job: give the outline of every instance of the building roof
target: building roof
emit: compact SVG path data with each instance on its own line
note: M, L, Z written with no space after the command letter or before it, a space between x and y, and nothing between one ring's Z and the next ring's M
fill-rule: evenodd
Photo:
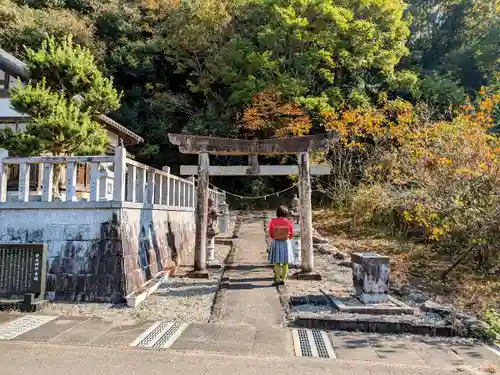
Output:
M103 125L107 130L120 136L127 145L135 145L144 142L144 139L135 133L104 114L101 114L95 117L95 120ZM0 48L0 69L12 76L19 78L24 81L28 81L30 79L26 64L12 55Z

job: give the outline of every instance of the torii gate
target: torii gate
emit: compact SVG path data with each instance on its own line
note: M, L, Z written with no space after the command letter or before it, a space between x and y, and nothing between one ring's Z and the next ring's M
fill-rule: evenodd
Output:
M206 241L208 202L209 176L278 175L299 175L299 193L301 205L300 216L301 240L301 270L297 277L303 279L320 279L320 275L314 272L312 229L311 184L310 175L327 175L331 172L329 165L321 165L309 166L309 152L328 148L330 139L336 136L332 133L298 137L258 140L247 140L168 133L171 144L178 146L181 153L199 155L198 166L181 166L181 175L198 175L196 217L196 231L194 273L202 277L207 277L206 264ZM257 155L284 155L287 154L298 154L299 165L258 166ZM249 155L249 166L209 166L209 154L234 156Z

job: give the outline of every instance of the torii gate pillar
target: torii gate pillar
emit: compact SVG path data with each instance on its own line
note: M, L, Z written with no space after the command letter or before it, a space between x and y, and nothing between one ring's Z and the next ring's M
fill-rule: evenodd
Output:
M208 207L209 185L209 155L205 152L199 153L198 170L197 197L195 213L196 234L195 241L194 268L193 276L198 273L200 277L208 277L206 270L206 256Z
M313 247L312 232L313 228L312 221L311 192L310 167L309 162L309 156L308 152L303 152L299 154L299 182L300 216L301 240L301 272L296 274L296 278L317 280L321 279L320 275L314 272L314 264Z

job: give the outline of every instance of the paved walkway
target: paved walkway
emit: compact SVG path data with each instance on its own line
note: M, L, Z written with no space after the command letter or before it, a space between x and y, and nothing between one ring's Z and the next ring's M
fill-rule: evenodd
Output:
M451 340L418 336L389 336L355 333L298 330L290 328L282 328L236 324L186 323L161 321L134 323L125 320L112 323L93 318L71 317L60 317L41 314L29 314L21 317L3 313L0 317L0 349L10 345L33 344L86 347L144 349L168 349L173 351L214 353L239 356L292 358L299 356L310 356L328 361L341 360L368 361L371 367L374 363L395 364L421 367L444 368L457 368L463 366L478 370L492 364L500 368L500 354L485 346L461 343ZM310 353L306 353L304 343L308 345ZM305 337L305 341L296 339L299 335ZM0 353L0 365L4 354L2 349Z
M199 374L212 375L283 375L296 374L319 375L397 375L403 374L408 375L453 375L457 373L455 369L403 366L399 365L374 363L367 366L366 362L346 361L337 361L333 365L331 361L311 358L291 358L232 356L222 354L196 353L173 351L166 353L153 350L127 350L112 348L89 347L82 351L80 347L50 345L39 345L21 342L12 344L0 343L0 367L3 374L30 375L34 374L41 375L116 375L129 374L160 375L166 374L173 375ZM461 370L461 374L473 374L472 371Z
M240 233L242 237L236 242L237 248L232 269L226 271L224 276L230 278L230 285L224 294L223 305L220 323L247 324L258 327L275 327L283 323L284 317L277 288L272 285L274 276L273 271L269 266L267 259L267 252L262 220L250 223L243 223Z
M374 374L389 374L406 368L382 367L395 365L410 366L404 371L410 374L435 374L429 368L439 369L441 375L466 368L478 371L492 364L500 368L500 354L488 347L451 340L418 336L390 336L288 328L282 325L284 318L277 289L272 286L273 272L267 263L262 221L243 224L233 268L227 271L231 286L223 293L221 315L218 323L201 323L158 321L132 322L124 317L113 322L86 317L55 316L41 313L18 316L0 312L0 367L8 373L33 373L29 367L16 367L11 359L21 352L20 361L27 361L26 357L38 353L48 361L47 371L39 374L59 374L50 370L50 364L58 363L62 369L73 364L73 359L81 353L103 358L110 353L121 353L117 349L130 349L121 369L130 372L129 365L137 366L137 358L149 358L141 372L150 373L165 372L161 362L153 358L177 358L176 369L167 368L169 373L186 373L191 368L180 366L187 358L195 364L206 363L206 374L241 373L287 373L294 372L335 374L358 372ZM110 361L103 360L94 364L91 371L79 370L81 374L101 373ZM171 350L168 356L160 355L155 351L144 354L131 354L147 348ZM69 363L63 365L65 356L61 352L68 352ZM237 360L227 355L235 355L245 359ZM346 365L346 361L355 361L356 365ZM199 353L199 359L193 359L193 353ZM280 371L273 366L274 361L279 364ZM119 373L113 368L108 374ZM192 353L187 357L182 357L182 353ZM83 351L74 347L87 347ZM223 367L220 358L225 358ZM210 357L210 353L219 357ZM195 366L195 371L202 369Z

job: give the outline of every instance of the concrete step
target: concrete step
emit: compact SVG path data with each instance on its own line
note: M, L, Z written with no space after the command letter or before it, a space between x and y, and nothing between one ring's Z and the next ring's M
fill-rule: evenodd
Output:
M370 334L288 328L278 328L269 326L257 327L252 325L172 322L161 321L155 322L132 322L124 320L114 323L93 318L31 314L20 316L6 314L0 316L0 341L13 343L26 342L76 346L140 349L165 349L193 353L198 352L244 356L263 357L303 357L363 361L438 368L450 368L460 366L466 366L476 369L486 368L489 364L500 367L500 354L492 348L463 341L416 336L387 336Z

